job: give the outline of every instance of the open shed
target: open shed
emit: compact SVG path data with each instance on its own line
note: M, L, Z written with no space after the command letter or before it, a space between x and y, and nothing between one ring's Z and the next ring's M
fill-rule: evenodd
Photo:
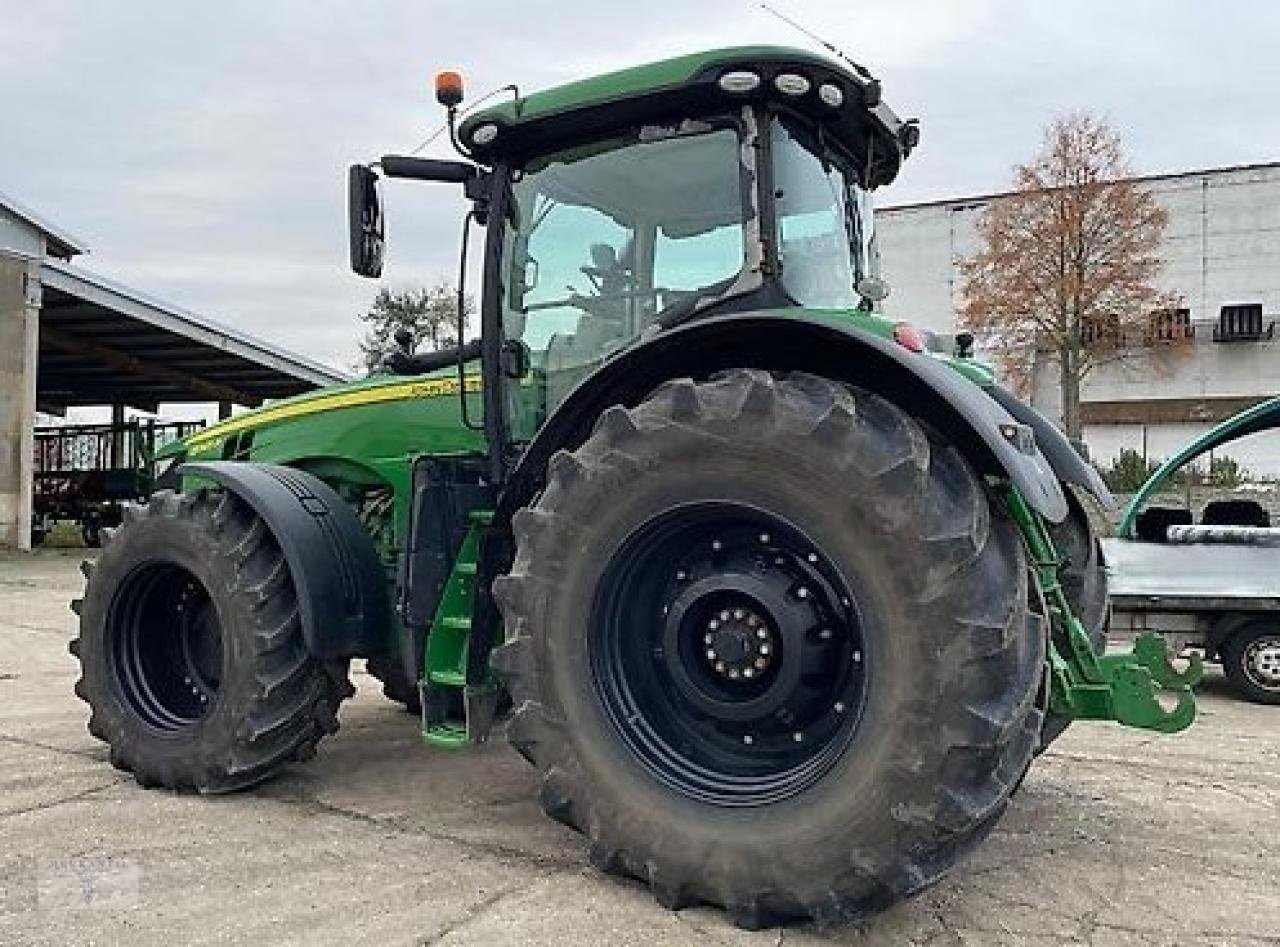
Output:
M70 261L87 251L83 243L17 202L0 194L0 546L28 547L31 529L33 432L36 411L60 415L73 406L110 406L119 419L127 406L154 413L162 403L216 402L225 416L233 405L251 406L345 380L335 370L85 270Z

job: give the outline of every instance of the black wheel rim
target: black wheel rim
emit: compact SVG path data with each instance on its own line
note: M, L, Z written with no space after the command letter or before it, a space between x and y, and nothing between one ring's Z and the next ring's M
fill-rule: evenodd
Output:
M222 631L217 612L204 585L187 569L172 563L151 563L135 569L118 588L108 614L108 653L113 679L125 701L150 728L170 733L192 727L208 714L216 699L221 678L223 651Z
M595 688L616 730L644 768L667 786L689 797L721 806L757 806L779 801L804 791L824 775L846 750L862 714L868 662L858 604L842 574L799 529L770 513L740 503L708 502L680 506L646 522L623 543L604 569L592 606L589 640Z

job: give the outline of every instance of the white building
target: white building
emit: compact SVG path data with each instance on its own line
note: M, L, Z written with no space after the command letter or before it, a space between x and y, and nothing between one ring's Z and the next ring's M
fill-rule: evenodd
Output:
M1160 459L1216 422L1257 401L1280 394L1280 343L1273 338L1272 320L1280 320L1280 164L1274 163L1139 177L1169 214L1160 287L1181 295L1195 335L1189 353L1162 371L1142 360L1102 367L1087 377L1081 394L1086 439L1095 460L1104 465L1126 446ZM962 300L957 260L978 252L976 225L982 211L998 194L881 208L878 212L878 232L886 277L893 290L886 309L935 332L952 333ZM1256 473L1280 477L1280 452L1275 441L1256 440L1231 447L1231 455ZM1055 367L1038 374L1032 400L1045 414L1060 416Z

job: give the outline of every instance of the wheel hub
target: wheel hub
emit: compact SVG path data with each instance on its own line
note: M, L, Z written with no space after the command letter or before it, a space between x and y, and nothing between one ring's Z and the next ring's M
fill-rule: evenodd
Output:
M736 607L723 609L714 617L708 620L704 642L707 646L706 657L716 675L729 680L750 680L768 670L773 661L775 653L774 635L769 623L750 608Z
M756 805L787 797L818 777L842 753L861 713L865 669L860 621L854 600L838 571L799 531L772 515L731 504L709 503L669 511L639 529L616 553L602 576L592 617L593 665L605 703L621 734L659 778L688 795L725 805ZM659 615L658 623L643 620L645 615Z
M1280 689L1280 638L1267 637L1259 639L1251 644L1246 652L1245 663L1255 681L1263 688L1272 689Z

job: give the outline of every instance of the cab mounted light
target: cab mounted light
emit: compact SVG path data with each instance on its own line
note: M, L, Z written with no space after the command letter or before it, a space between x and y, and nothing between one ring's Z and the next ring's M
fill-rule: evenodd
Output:
M718 84L723 91L734 93L743 93L752 91L760 85L761 79L757 73L746 70L739 70L725 73L718 79Z
M832 108L838 108L844 103L844 94L840 87L832 83L822 83L818 89L818 97L824 104Z
M463 99L463 82L460 73L453 71L442 71L437 74L434 81L436 98L439 104L451 110L456 108Z
M779 92L789 96L802 96L811 89L811 82L804 76L792 73L781 73L774 78L773 85Z
M487 145L494 141L498 135L499 129L495 123L490 122L479 125L471 132L470 137L473 144L479 146Z

